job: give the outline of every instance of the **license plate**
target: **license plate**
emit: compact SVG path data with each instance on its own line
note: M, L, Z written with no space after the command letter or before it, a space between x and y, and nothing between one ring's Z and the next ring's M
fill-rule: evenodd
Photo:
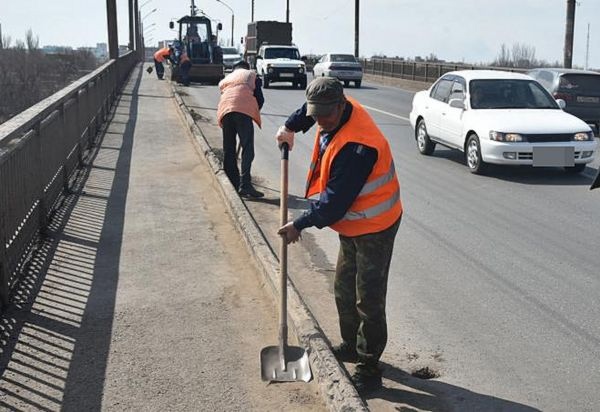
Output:
M533 147L533 167L563 167L574 166L574 147Z
M294 76L294 74L292 73L280 73L280 77L284 77L293 78Z
M584 103L600 103L600 97L586 96L577 96L577 102Z

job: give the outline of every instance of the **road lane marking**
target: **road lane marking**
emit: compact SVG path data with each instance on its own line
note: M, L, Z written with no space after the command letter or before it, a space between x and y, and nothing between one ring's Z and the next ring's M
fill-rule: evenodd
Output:
M401 116L385 111L375 108L368 106L364 105L361 105L367 109L371 110L396 118L409 122L410 122L410 119L405 117Z

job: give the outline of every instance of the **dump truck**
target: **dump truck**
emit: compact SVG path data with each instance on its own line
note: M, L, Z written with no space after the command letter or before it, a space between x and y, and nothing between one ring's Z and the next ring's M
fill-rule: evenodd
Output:
M307 81L305 64L302 60L298 49L292 42L292 24L274 21L256 21L248 24L248 32L246 39L245 58L252 68L256 69L257 73L262 79L264 88L269 88L271 83L280 82L289 82L294 86L305 89Z

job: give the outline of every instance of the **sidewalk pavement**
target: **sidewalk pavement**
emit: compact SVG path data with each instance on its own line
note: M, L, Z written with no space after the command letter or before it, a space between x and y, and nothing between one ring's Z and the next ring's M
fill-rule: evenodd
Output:
M88 166L81 172L74 190L52 221L50 234L36 255L27 276L14 295L14 304L1 320L0 407L10 410L121 411L125 410L174 411L276 410L317 411L325 408L316 382L265 385L260 379L259 351L262 347L277 344L277 316L273 299L233 223L231 215L219 195L216 181L206 162L198 156L176 108L169 84L145 73L141 65L135 69L98 143L91 153Z

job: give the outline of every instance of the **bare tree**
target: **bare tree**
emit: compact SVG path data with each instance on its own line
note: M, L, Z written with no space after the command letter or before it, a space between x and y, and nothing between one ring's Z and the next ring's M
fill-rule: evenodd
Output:
M514 67L525 68L529 68L536 65L535 51L535 47L519 43L515 43L512 47L512 59Z
M38 50L39 48L39 38L36 34L35 36L31 28L27 30L26 34L26 38L25 42L27 46L27 49L30 51Z
M510 66L512 61L511 58L510 51L509 51L507 46L503 43L501 47L500 51L496 59L493 64L494 65L502 67L508 67Z
M1 46L0 49L5 49L10 48L12 41L12 40L11 36L7 35L3 35L1 39L0 37Z

